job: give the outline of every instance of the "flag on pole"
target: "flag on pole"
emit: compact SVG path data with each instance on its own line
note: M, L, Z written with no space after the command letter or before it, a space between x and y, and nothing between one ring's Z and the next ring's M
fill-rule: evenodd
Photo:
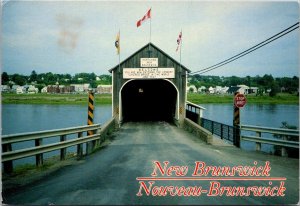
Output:
M143 16L143 18L137 21L137 27L141 26L142 22L146 21L147 19L151 18L151 8L150 8L147 13Z
M117 54L120 54L120 33L119 31L116 37L115 46L117 50Z
M181 43L182 37L182 32L180 32L177 40L177 45L176 52L177 52Z

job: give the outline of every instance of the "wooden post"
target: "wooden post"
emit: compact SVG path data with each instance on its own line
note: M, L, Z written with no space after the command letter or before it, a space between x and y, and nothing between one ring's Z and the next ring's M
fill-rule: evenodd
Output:
M221 124L221 139L223 139L223 124Z
M261 143L257 142L256 143L256 151L260 151L261 149ZM261 137L261 132L256 132L256 136L259 137Z
M285 157L289 156L288 155L287 151L285 147L281 147L281 156ZM287 136L283 136L283 140L287 140Z
M234 136L233 142L234 140L234 144L236 147L240 147L240 127L239 129L240 123L240 110L234 103L234 108L233 121L234 133L233 138ZM237 91L234 95L234 97L238 94L240 93L238 92Z
M3 163L3 167L4 173L9 174L13 172L13 161L7 161ZM12 151L12 146L9 142L9 144L5 144L2 146L3 152L8 152Z
M43 165L43 154L37 154L36 157L36 166L38 166L38 167ZM35 142L35 147L41 146L42 144L42 139L36 139Z
M78 144L77 147L77 158L81 158L83 155L83 144ZM79 132L78 134L78 138L81 138L83 136L83 132Z
M92 90L89 90L88 107L88 125L93 125L94 109L94 94ZM86 152L87 154L91 153L95 146L95 141L91 141L93 142L88 142L87 145L87 152ZM95 132L91 130L87 132L88 137L89 135L93 135L94 133Z
M65 160L66 158L66 148L64 148L60 150L60 160ZM61 135L60 138L60 142L62 142L66 140L66 135Z

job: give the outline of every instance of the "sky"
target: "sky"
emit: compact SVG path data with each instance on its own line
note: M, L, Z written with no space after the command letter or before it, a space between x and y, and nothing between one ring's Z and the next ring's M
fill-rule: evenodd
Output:
M117 65L119 60L115 46L116 35L120 29L121 62L150 41L150 20L143 22L141 26L137 28L136 23L151 7L151 42L164 51L179 62L180 58L180 52L176 52L177 40L180 31L182 31L181 63L193 72L206 68L233 56L259 43L299 21L299 6L297 1L137 1L12 1L6 0L2 6L1 57L1 71L10 74L18 73L28 75L34 70L39 74L49 72L61 74L74 74L83 72L100 74L109 74L108 70ZM232 75L243 77L270 74L276 77L288 77L299 76L299 29L296 30L240 59L217 69L206 73L203 75L234 76Z

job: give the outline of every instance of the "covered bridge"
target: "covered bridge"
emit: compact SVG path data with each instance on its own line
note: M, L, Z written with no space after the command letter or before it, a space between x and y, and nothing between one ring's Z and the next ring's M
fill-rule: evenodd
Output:
M112 82L113 86L112 97L112 113L119 124L128 121L164 121L173 122L179 126L182 125L185 115L186 91L187 75L190 71L159 48L150 42L144 46L129 57L113 68L109 70L112 74Z

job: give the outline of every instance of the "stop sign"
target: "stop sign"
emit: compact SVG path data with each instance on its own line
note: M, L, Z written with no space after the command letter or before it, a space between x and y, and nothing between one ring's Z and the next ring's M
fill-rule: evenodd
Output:
M234 98L234 105L239 108L245 107L243 106L245 105L247 101L245 96L242 94L237 94Z

